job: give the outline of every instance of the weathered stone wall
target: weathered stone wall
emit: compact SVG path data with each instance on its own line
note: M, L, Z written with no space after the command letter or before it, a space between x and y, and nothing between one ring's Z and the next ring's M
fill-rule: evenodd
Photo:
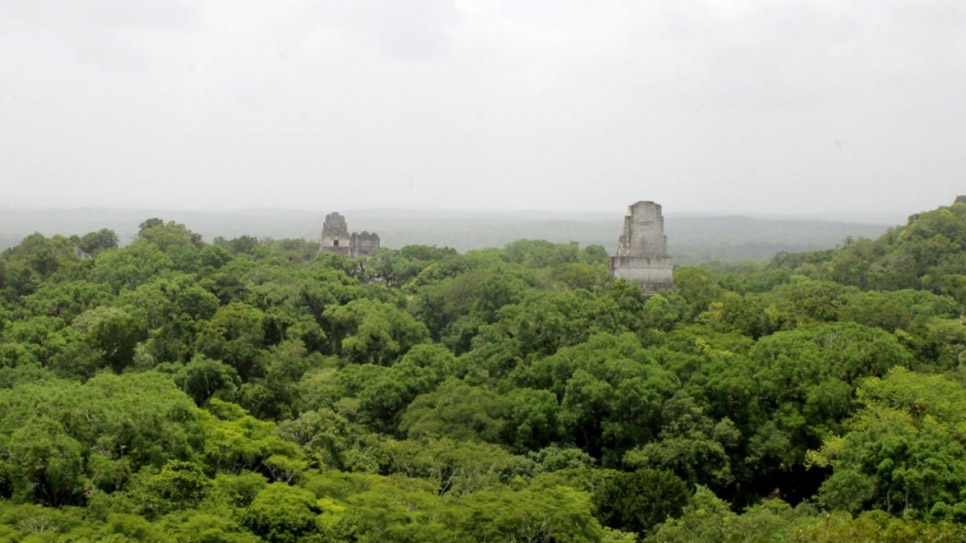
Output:
M652 294L673 288L673 263L667 252L667 241L664 232L662 209L660 205L649 201L641 201L629 206L624 221L623 232L619 239L617 254L611 258L610 269L614 277L639 283L646 293Z
M349 234L345 218L337 212L326 214L323 224L321 240L321 251L327 253L338 254L349 256L351 247L351 238Z
M380 239L377 234L368 232L356 233L349 233L346 220L341 214L334 212L326 215L323 224L320 252L343 255L349 257L362 257L371 256L380 245Z
M380 239L377 234L364 231L361 233L352 233L351 238L352 256L357 257L367 257L372 255L380 246Z
M661 206L652 202L641 201L629 206L624 221L623 233L619 241L618 255L629 256L667 257L667 242L664 233L664 224Z
M673 261L669 258L623 257L617 256L612 258L611 267L614 277L631 282L638 282L646 293L651 294L662 292L673 288Z

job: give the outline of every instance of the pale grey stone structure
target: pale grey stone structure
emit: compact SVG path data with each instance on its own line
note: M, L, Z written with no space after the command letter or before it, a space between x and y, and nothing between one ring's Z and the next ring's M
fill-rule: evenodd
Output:
M645 293L652 294L668 290L673 288L673 263L667 252L667 241L664 232L664 224L661 206L651 201L640 201L628 207L624 222L623 232L619 239L617 254L610 259L610 270L614 277L637 283L641 285Z
M349 257L364 257L371 256L375 250L380 248L380 237L375 233L364 232L360 233L349 233L346 220L340 213L334 212L326 215L323 225L320 251L326 253L337 254Z

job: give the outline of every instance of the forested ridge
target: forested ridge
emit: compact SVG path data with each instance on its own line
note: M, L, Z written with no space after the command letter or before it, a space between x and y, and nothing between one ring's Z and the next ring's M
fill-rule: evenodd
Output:
M379 233L383 246L398 247L429 242L436 245L452 247L461 252L504 245L520 238L545 240L557 243L576 241L583 245L599 244L611 251L616 250L617 234L622 230L623 216L619 213L573 213L506 212L472 213L420 211L353 210L349 215L354 229ZM823 220L785 217L757 218L737 216L671 215L666 216L666 231L676 264L688 265L715 260L735 263L750 260L766 260L779 251L793 252L834 247L846 237L879 237L896 219L878 218L876 225L828 219ZM4 209L0 229L0 251L14 246L31 233L78 235L104 228L115 230L123 247L136 236L138 223L146 217L156 216L188 225L207 239L221 236L229 239L255 233L261 238L314 238L318 236L319 216L317 212L293 210L147 210L83 209L22 210Z
M527 240L465 253L431 246L409 246L360 261L318 253L318 243L244 237L206 241L182 224L149 218L123 249L111 229L73 237L32 235L0 255L0 541L391 542L966 541L966 337L966 204L916 214L878 239L847 239L835 250L779 254L766 263L678 267L673 291L650 297L608 275L604 247Z

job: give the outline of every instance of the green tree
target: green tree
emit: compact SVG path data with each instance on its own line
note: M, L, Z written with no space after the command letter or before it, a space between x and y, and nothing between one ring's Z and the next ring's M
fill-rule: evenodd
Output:
M94 259L94 267L91 273L91 279L96 282L108 286L115 294L123 289L133 289L155 277L163 271L173 268L172 259L154 244L137 241L121 249L105 252Z
M313 494L306 490L280 483L274 483L269 485L256 495L253 501L242 515L242 523L254 533L268 541L280 543L293 543L303 540L306 536L319 532L319 527L316 520L318 510L315 505L316 500Z
M159 472L154 470L145 470L138 474L131 491L139 502L138 513L150 519L178 510L197 508L210 492L212 483L205 474L201 466L196 463L176 460L170 460L164 464Z
M448 437L459 440L473 440L477 439L492 442L497 442L502 431L504 422L502 416L506 408L506 401L496 393L480 387L475 387L454 379L450 379L441 384L436 390L416 397L408 407L401 418L400 428L409 438Z
M686 484L671 472L646 469L642 469L634 472L626 473L617 472L603 482L594 492L592 496L596 516L603 525L644 535L649 533L662 522L681 515L690 498L690 493Z
M240 302L234 302L229 305L220 307L209 321L204 322L199 332L196 342L197 350L212 359L221 361L233 367L244 382L263 374L265 364L263 314L259 309Z
M563 486L534 490L528 489L514 490L495 490L476 493L462 498L451 506L444 514L444 521L454 528L456 538L462 541L514 541L529 542L554 541L576 543L604 541L605 532L592 515L588 497L584 492Z
M94 256L105 250L118 248L119 239L116 233L112 229L103 228L95 232L91 232L78 239L76 242L78 247L85 252Z
M679 384L675 376L662 368L641 345L637 337L629 333L618 336L599 332L582 344L562 349L553 356L541 358L519 366L510 377L519 386L552 391L561 407L556 414L560 435L608 465L617 465L626 450L638 443L653 440L659 431L661 406Z
M73 321L73 327L84 333L93 350L98 353L104 365L119 373L132 364L136 345L147 335L140 322L121 308L99 306L82 314Z
M193 399L196 405L202 406L215 394L219 392L229 398L241 383L241 380L234 368L219 361L209 359L203 355L196 355L191 361L179 370L175 377L175 381L181 389Z
M679 391L665 402L662 411L663 424L658 440L632 450L625 455L624 464L630 467L647 467L672 471L691 485L703 484L725 489L733 480L730 465L729 449L735 448L739 444L740 432L730 420L726 418L717 423L704 414L703 410L687 392Z
M528 474L533 468L532 462L522 457L510 454L499 446L485 443L457 440L444 437L388 442L386 448L388 465L382 470L386 473L399 473L432 481L434 492L440 495L462 496L499 487L518 477Z
M883 379L873 378L866 381L858 391L864 407L849 421L848 432L841 436L831 436L824 441L822 448L810 454L810 461L820 466L832 466L833 474L822 485L819 496L822 504L830 508L854 513L871 507L891 513L924 518L934 515L942 517L956 511L966 511L961 491L966 481L966 451L962 426L966 392L961 385L939 376L923 376L897 366Z
M429 331L424 325L398 309L383 302L366 299L358 299L341 306L331 306L325 310L323 316L329 323L332 331L330 335L337 343L341 355L355 363L370 363L389 366L415 345L429 341Z

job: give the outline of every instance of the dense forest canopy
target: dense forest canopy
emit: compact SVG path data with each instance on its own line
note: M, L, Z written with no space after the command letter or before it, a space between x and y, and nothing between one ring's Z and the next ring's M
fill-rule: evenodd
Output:
M966 537L966 373L961 362L966 345L966 204L921 213L876 239L847 239L837 249L777 255L767 263L678 267L673 291L645 298L638 287L610 278L605 248L520 239L501 248L467 251L412 245L359 261L319 253L319 244L297 239L218 238L209 243L184 225L155 218L144 220L134 241L122 248L108 228L77 237L32 235L0 255L0 539L12 541L356 542L379 541L952 541Z

